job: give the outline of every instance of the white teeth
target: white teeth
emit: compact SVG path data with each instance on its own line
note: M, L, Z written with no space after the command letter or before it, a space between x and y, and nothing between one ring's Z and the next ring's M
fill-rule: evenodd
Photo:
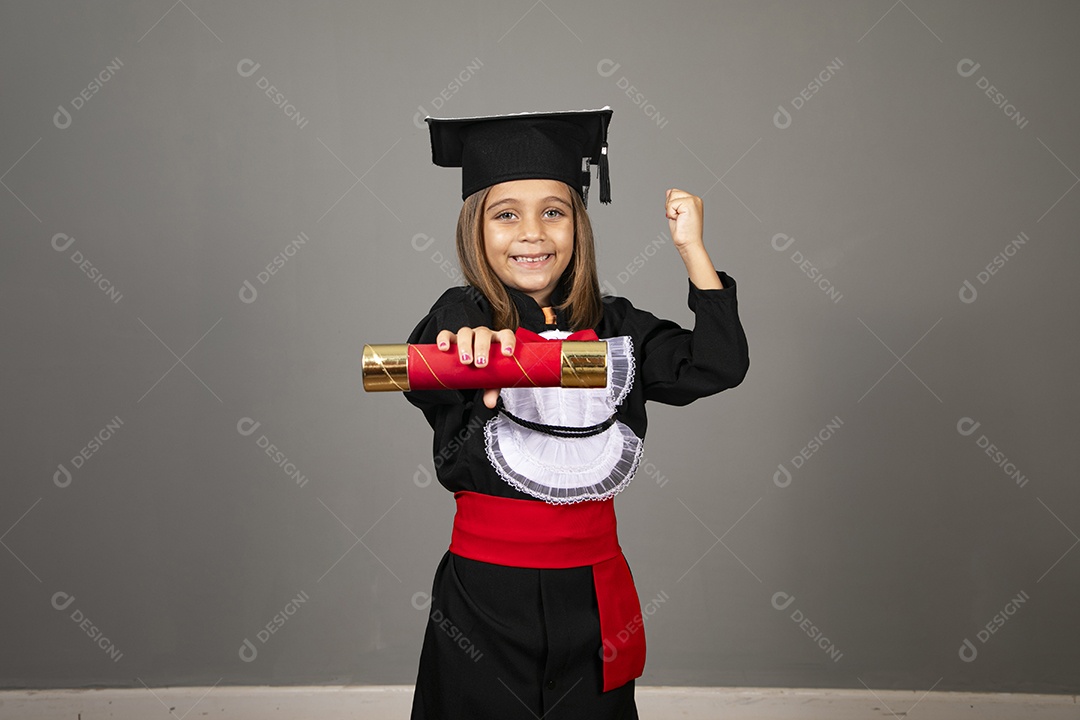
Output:
M516 256L515 255L513 259L519 262L532 263L536 263L541 262L549 258L552 255L548 254L542 256L534 257Z

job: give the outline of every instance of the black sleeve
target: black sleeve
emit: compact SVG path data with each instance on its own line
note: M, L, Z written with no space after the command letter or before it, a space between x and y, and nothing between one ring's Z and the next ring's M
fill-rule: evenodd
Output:
M686 330L672 321L660 319L646 311L634 309L633 318L635 344L641 345L638 355L642 365L641 372L646 399L673 405L685 405L695 400L738 385L746 375L749 365L747 342L738 314L735 280L723 272L717 271L723 288L702 290L689 281L688 307L695 313L694 330Z
M426 317L419 322L407 340L408 344L435 344L438 333L445 329L456 333L461 327L473 327L490 324L484 311L475 301L469 291L463 287L456 287L448 290L437 300ZM464 414L482 391L440 390L425 390L403 393L406 400L423 411L430 425L437 431L453 431L452 427L463 422Z

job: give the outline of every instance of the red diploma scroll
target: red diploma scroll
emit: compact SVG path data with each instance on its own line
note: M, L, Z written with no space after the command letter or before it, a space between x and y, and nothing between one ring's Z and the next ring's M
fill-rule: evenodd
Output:
M519 328L513 356L503 355L498 344L493 342L488 364L481 367L461 362L455 347L442 351L434 344L365 345L363 356L363 384L366 391L410 391L448 389L472 389L530 387L571 387L590 388L605 387L607 378L607 346L590 331L575 333L565 340L549 340L527 330Z

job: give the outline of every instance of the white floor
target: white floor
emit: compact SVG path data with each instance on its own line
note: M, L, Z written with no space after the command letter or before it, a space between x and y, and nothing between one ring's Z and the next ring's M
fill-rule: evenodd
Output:
M0 720L51 720L61 718L75 720L143 720L147 718L213 718L223 720L374 720L408 719L413 686L359 687L240 687L230 686L138 689L0 691ZM639 687L635 693L642 720L681 718L691 720L787 720L791 719L866 720L884 718L940 720L964 719L993 720L1080 720L1078 696L1054 695L946 693L942 692L733 688Z

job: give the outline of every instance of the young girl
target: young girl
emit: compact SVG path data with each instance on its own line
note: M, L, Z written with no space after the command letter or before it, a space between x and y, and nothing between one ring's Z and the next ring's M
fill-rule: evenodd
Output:
M494 352L512 356L520 339L603 339L608 345L607 388L527 388L421 391L405 393L433 427L435 464L440 483L454 494L457 507L450 547L436 569L412 710L412 719L637 718L633 681L643 673L645 649L639 602L630 571L618 545L612 497L627 486L637 469L646 428L646 400L680 406L740 384L748 368L747 342L737 312L735 280L714 268L702 239L702 199L677 189L668 189L663 202L673 243L687 267L690 309L696 314L692 332L640 309L622 297L601 297L591 228L585 205L590 175L582 160L599 165L601 202L609 202L606 134L611 110L572 113L530 113L482 118L429 119L435 164L462 168L464 201L457 227L457 253L468 286L447 289L409 337L409 343L435 343L462 363L485 367Z

